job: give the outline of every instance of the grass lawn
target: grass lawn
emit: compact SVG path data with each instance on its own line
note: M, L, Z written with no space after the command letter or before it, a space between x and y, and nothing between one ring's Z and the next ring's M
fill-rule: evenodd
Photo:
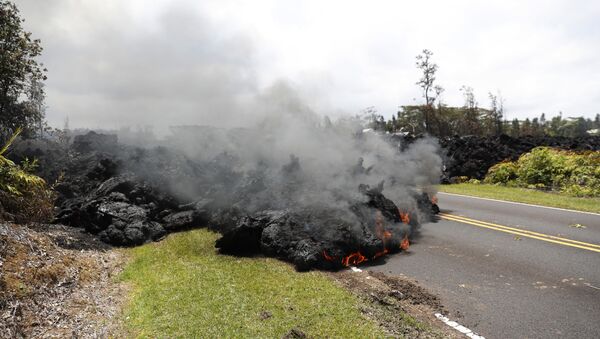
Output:
M257 338L281 338L295 327L310 337L361 338L384 337L382 330L372 321L360 314L360 299L335 283L322 272L297 273L290 265L271 258L241 258L219 255L215 253L214 243L219 235L205 230L195 230L171 235L163 241L125 250L131 258L120 277L132 285L133 294L124 312L126 330L132 336L148 337Z
M502 200L562 208L591 212L600 213L600 198L579 198L557 193L552 193L529 189L482 184L460 183L462 184L442 185L439 186L439 191L442 192L460 194Z

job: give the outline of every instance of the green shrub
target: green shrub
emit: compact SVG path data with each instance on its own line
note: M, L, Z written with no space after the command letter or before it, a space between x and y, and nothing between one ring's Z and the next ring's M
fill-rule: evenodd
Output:
M49 188L43 179L28 172L28 170L32 170L36 167L36 162L25 161L23 167L16 164L3 156L20 131L17 131L0 151L0 220L10 220L18 222L48 221L52 216L54 197L54 192Z
M542 185L545 187L553 187L555 176L565 173L564 156L559 152L546 147L539 147L533 149L530 153L526 153L519 158L517 162L517 180L521 182L524 185L533 185L537 186Z
M505 184L511 181L516 179L517 175L517 165L513 162L502 162L493 166L489 169L487 174L485 178L484 177L484 182L490 184L499 184L497 183Z
M591 151L580 153L558 150L546 147L539 147L523 155L515 162L502 162L491 167L483 182L491 184L499 184L516 187L523 187L535 189L551 189L579 197L589 197L600 196L600 151Z
M600 152L596 151L597 152L589 152L568 156L565 162L566 174L561 180L561 189L562 191L575 196L600 196Z

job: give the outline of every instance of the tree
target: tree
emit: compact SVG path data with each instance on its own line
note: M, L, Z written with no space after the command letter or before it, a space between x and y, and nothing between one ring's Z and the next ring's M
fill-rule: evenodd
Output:
M374 106L371 106L364 109L361 114L366 121L368 127L374 130L386 130L387 125L383 116L379 114Z
M532 126L531 122L529 118L525 118L527 119L523 122L523 124L521 128L521 135L531 135L532 133Z
M438 65L431 61L432 52L426 49L424 49L421 54L416 57L417 61L416 62L417 67L422 71L422 77L416 84L422 88L423 92L423 96L426 101L426 105L433 105L433 97L431 92L435 90L434 82L435 82Z
M462 131L461 132L465 134L472 134L476 135L480 134L481 130L481 126L479 120L479 113L478 104L475 98L474 92L472 88L467 86L462 86L460 90L463 92L465 102L463 107L464 111L464 121L465 123Z
M431 133L432 129L432 122L435 111L434 104L436 96L437 98L443 91L443 87L435 85L436 75L438 65L432 62L431 57L433 54L430 50L424 49L421 54L416 56L416 67L422 71L422 77L416 84L422 88L424 97L426 102L425 106L423 110L425 127L426 132Z
M600 114L596 114L594 122L595 129L596 128L600 129Z
M547 121L545 115L545 113L542 113L539 120L540 125L542 129L543 134L546 134Z
M586 118L588 119L585 119L585 123L586 131L589 130L593 129L594 127L594 123L590 118Z
M399 110L397 113L397 123L400 128L400 131L410 133L415 135L426 132L424 119L425 115L423 112L423 106L413 106L400 106Z
M587 124L585 118L581 117L570 117L566 120L564 120L564 124L559 128L559 135L563 136L572 137L580 137L588 135L587 132Z
M488 93L490 100L490 113L488 118L490 127L489 126L489 130L490 134L499 135L503 133L503 121L504 109L504 105L502 97L498 95L495 95L490 92Z
M43 103L44 95L43 82L46 78L46 69L35 59L43 52L39 39L32 39L30 32L26 32L21 25L25 20L20 18L18 8L11 1L0 0L0 140L5 140L16 131L19 127L23 128L23 136L29 136L34 135L37 129L42 125L44 117Z
M531 134L537 136L542 134L541 126L537 117L536 117L532 119L531 124Z
M512 121L511 125L511 129L510 133L512 137L519 137L520 135L520 123L518 119L516 118Z
M558 116L553 117L550 122L548 130L548 134L552 136L556 136L560 135L560 130L561 132L562 126L567 122L562 119L562 112L560 112Z

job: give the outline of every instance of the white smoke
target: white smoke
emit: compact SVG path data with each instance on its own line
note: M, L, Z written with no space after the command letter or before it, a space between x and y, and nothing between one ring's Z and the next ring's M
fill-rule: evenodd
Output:
M243 206L251 210L268 207L289 208L291 203L296 208L315 206L346 207L349 203L364 200L358 189L359 184L367 184L373 188L383 182L384 194L404 209L416 211L413 190L432 190L433 185L437 184L441 173L441 159L438 155L438 145L433 139L421 139L407 146L404 151L400 151L400 145L391 141L389 135L378 133L362 133L365 121L356 116L332 120L313 111L289 84L280 81L248 104L246 112L238 112L246 117L245 127L241 128L234 124L230 127L192 126L173 128L173 134L169 139L169 145L184 152L188 157L203 163L225 161L224 167L251 180L260 178L263 189L248 202L251 206ZM189 191L190 187L184 184L175 189L190 198L202 192ZM222 186L234 189L229 182L223 182ZM292 188L287 184L293 180ZM216 177L209 180L222 180Z

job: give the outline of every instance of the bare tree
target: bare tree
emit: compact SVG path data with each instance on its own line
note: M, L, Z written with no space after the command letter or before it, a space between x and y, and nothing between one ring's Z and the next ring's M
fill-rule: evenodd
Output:
M472 87L466 86L462 86L460 90L462 91L465 102L463 107L464 111L464 116L465 122L464 127L462 133L469 134L474 134L476 135L480 133L480 129L479 114L478 104L475 98L474 92Z
M494 95L493 93L489 92L490 105L489 128L489 134L499 135L503 133L503 125L504 105L504 101L499 92L498 95Z
M433 53L425 48L420 55L417 55L416 67L422 71L422 77L416 84L422 88L423 92L423 96L426 101L426 105L433 105L434 98L431 94L432 91L434 91L434 83L436 78L436 74L438 67L438 65L432 62L431 59Z
M423 92L423 97L425 98L426 104L423 110L425 129L428 133L431 133L432 121L435 112L434 103L436 99L440 95L444 88L435 85L436 75L438 65L432 62L431 58L433 54L430 50L424 49L421 54L416 56L416 67L422 71L422 77L416 84L422 88Z

